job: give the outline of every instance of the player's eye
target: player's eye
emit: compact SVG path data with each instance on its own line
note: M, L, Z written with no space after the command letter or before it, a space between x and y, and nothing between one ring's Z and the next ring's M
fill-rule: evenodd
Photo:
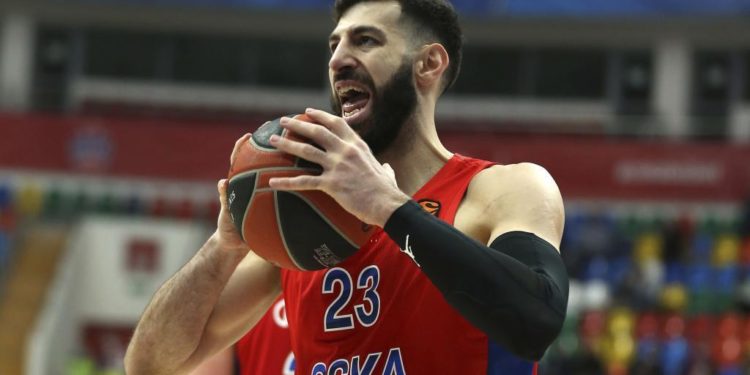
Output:
M378 42L376 39L368 36L361 36L358 40L358 45L365 46L373 46L377 44Z
M336 49L338 46L338 42L333 42L329 44L329 48L331 53L333 53Z

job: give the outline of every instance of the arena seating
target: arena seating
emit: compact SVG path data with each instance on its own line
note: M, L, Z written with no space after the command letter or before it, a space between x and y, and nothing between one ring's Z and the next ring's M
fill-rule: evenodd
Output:
M750 368L750 271L750 236L745 212L738 215L715 214L709 210L665 216L639 214L637 202L631 208L615 212L604 209L573 207L568 210L562 252L571 280L569 312L561 335L549 350L540 367L540 374L673 374L696 373L702 369L715 374L739 374ZM95 192L82 186L64 191L54 184L40 185L33 182L16 181L12 184L0 185L0 284L0 290L8 290L8 270L19 261L14 239L47 223L70 223L81 215L92 213L133 217L153 217L177 220L214 221L219 205L213 200L199 200L182 197L175 199L163 194L148 196L135 191ZM90 362L82 361L78 366L90 366Z
M721 217L710 212L669 218L616 214L592 210L569 215L562 250L571 278L571 294L569 312L562 334L547 354L540 369L542 374L658 374L673 375L690 373L741 374L750 369L750 318L746 315L750 306L750 240L743 217Z

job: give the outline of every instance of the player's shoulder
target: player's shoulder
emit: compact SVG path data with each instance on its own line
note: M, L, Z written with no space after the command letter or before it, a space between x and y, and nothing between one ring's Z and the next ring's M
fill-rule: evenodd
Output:
M468 193L487 199L495 200L499 197L511 195L518 198L524 197L532 199L559 196L560 192L554 179L544 167L533 163L524 162L516 164L494 165L479 172L471 181Z
M476 212L482 212L483 221L495 235L509 231L518 230L534 233L551 243L557 245L561 237L564 220L564 206L560 192L553 178L545 168L532 163L521 163L506 165L498 165L490 167L477 174L470 184L466 199L471 201L471 205Z

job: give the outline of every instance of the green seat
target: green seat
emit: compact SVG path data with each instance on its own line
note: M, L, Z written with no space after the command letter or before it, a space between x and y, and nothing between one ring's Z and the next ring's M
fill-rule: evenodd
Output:
M59 217L63 212L64 207L63 206L64 201L63 198L63 194L57 187L51 187L46 193L43 202L44 202L43 209L43 215L46 217Z

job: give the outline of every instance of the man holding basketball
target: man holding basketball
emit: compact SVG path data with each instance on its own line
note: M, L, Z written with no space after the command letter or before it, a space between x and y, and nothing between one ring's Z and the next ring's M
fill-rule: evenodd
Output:
M126 355L126 370L132 374L183 373L232 343L253 326L283 289L297 374L324 375L363 374L535 374L536 363L561 329L567 305L568 280L558 251L564 220L562 200L555 182L543 168L529 164L502 166L448 152L438 140L434 117L437 100L454 81L460 66L462 36L454 10L445 0L336 0L336 25L330 37L331 57L329 67L334 114L312 109L305 112L315 123L284 118L282 126L319 144L322 148L272 136L271 143L279 149L323 166L321 175L271 179L271 188L282 190L322 190L362 221L382 228L354 255L332 269L310 272L281 270L257 257L242 241L227 214L225 180L218 185L222 207L217 230L189 263L160 288L144 313ZM247 134L235 147L247 141Z

